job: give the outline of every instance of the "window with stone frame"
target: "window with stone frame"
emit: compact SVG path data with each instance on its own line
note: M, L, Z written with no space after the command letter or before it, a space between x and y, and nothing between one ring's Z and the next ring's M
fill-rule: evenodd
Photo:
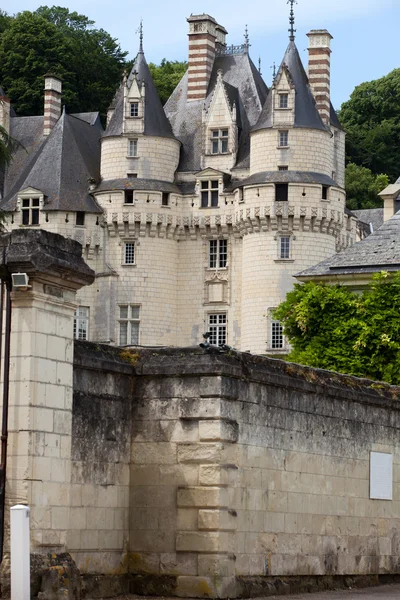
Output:
M281 322L277 320L272 318L270 324L270 348L273 350L282 350L284 347L284 343L283 326Z
M118 319L118 342L120 346L131 345L138 345L140 337L140 305L134 304L123 304L118 307L119 312Z
M130 102L130 117L138 117L139 115L139 103L137 102Z
M279 108L282 109L287 109L288 107L288 100L289 96L288 93L280 93L279 96Z
M22 198L21 215L21 221L22 225L39 225L40 201L40 199L36 197L29 198Z
M138 140L136 139L129 139L128 142L128 156L131 157L137 157L138 155Z
M205 181L201 181L201 208L217 207L219 200L219 180L207 180Z
M208 332L211 334L209 340L211 344L216 345L222 345L227 343L227 313L217 313L213 314L208 314Z
M280 132L279 130L278 145L280 147L288 147L289 143L289 131L287 130L281 130Z
M288 183L282 183L278 184L279 183L275 184L275 201L279 202L284 201L288 201L288 190L289 188Z
M278 249L280 259L290 259L291 257L291 240L290 236L280 236L279 239L279 251Z
M228 129L212 129L211 132L211 154L224 154L228 153L228 149L229 131Z
M215 269L227 268L228 247L228 240L224 239L220 239L218 240L209 240L209 258L208 265L210 269Z
M88 340L89 332L89 307L81 306L76 309L75 313L74 322L74 338L80 340Z
M135 265L135 242L133 241L131 242L125 242L123 246L123 264L126 265Z

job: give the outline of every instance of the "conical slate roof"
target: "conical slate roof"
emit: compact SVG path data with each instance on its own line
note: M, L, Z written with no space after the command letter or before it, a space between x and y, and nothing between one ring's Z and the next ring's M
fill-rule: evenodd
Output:
M294 127L308 128L326 130L325 126L317 109L315 100L309 84L308 78L303 66L301 59L294 41L290 41L277 75L277 79L286 65L291 79L295 87L295 114ZM273 123L272 118L272 90L271 88L257 123L253 128L252 131L271 128Z
M169 122L166 116L155 86L143 52L139 51L134 63L127 82L128 88L130 88L136 73L139 86L140 88L144 83L145 89L144 135L148 135L173 138L174 136ZM121 135L123 132L123 120L124 108L123 87L121 84L111 105L114 111L103 137Z
M15 210L18 193L29 187L39 190L44 194L44 210L49 211L57 210L68 211L80 211L96 213L102 213L100 208L89 193L89 179L100 180L99 166L100 162L100 140L102 129L98 120L91 124L87 121L89 115L84 115L87 119L77 118L64 112L32 160L27 162L21 174L16 180L0 205L1 209L6 211Z
M368 237L342 252L316 265L297 274L296 277L302 280L332 276L338 274L349 274L374 272L382 270L395 271L400 270L400 212L398 212L378 229Z

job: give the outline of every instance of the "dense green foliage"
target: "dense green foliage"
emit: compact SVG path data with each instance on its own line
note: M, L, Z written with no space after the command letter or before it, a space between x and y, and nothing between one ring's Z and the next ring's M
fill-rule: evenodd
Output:
M4 128L0 126L0 170L9 164L11 157L13 146L12 148L12 143L11 139Z
M187 70L187 62L173 61L168 61L164 58L159 66L152 63L149 64L149 68L154 82L161 100L164 105Z
M400 384L400 320L398 316L400 309L400 272L390 275L383 271L373 277L371 289L360 295L340 286L326 286L321 284L309 283L302 285L296 284L294 290L287 295L286 300L274 311L274 316L283 322L285 334L293 347L288 359L302 364L385 381L395 384Z
M50 72L63 78L63 101L70 112L98 110L104 115L122 75L126 53L122 51L116 40L103 30L93 28L94 23L84 16L60 7L41 7L35 12L24 11L11 18L0 14L0 81L10 97L17 113L21 115L41 114L43 107L43 75ZM1 34L2 19L6 22Z
M349 163L346 167L345 174L345 184L347 196L347 207L352 210L383 207L383 201L378 195L389 183L389 178L386 174L374 175L369 169L357 165L353 163Z
M346 151L347 161L370 169L373 174L387 173L392 183L400 176L400 69L396 69L387 75L377 80L363 83L355 88L349 100L342 105L339 116L341 123L347 132Z

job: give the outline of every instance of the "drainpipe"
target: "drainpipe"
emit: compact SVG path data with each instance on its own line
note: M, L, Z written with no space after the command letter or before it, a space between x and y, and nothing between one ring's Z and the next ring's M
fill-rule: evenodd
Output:
M3 558L4 540L5 503L6 481L7 452L8 432L9 389L10 363L10 349L11 327L11 294L12 282L7 271L7 276L2 275L1 282L0 307L0 334L3 330L4 289L5 291L5 325L4 358L3 389L2 423L1 446L0 479L0 564ZM3 254L3 266L5 266L5 258ZM0 365L1 363L1 349L0 347Z

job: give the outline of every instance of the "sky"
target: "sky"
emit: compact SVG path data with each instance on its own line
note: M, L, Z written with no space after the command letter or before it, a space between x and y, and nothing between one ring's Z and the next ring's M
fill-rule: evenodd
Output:
M272 81L272 63L280 64L288 42L288 25L289 7L286 0L189 0L149 0L140 2L132 0L55 0L56 4L85 15L118 40L123 50L128 51L131 58L135 57L138 47L137 29L142 17L144 24L144 48L147 61L158 63L164 58L168 60L187 60L187 39L188 25L185 19L192 14L208 13L229 31L228 44L243 44L245 26L248 25L251 46L250 54L256 66L260 56L262 74L268 86ZM295 6L296 24L296 43L305 67L307 63L307 32L311 29L328 29L333 36L331 62L331 98L336 109L348 99L355 86L363 82L379 78L400 66L397 40L400 17L400 0L299 0ZM11 14L26 10L34 10L47 2L38 0L2 0L1 9Z

